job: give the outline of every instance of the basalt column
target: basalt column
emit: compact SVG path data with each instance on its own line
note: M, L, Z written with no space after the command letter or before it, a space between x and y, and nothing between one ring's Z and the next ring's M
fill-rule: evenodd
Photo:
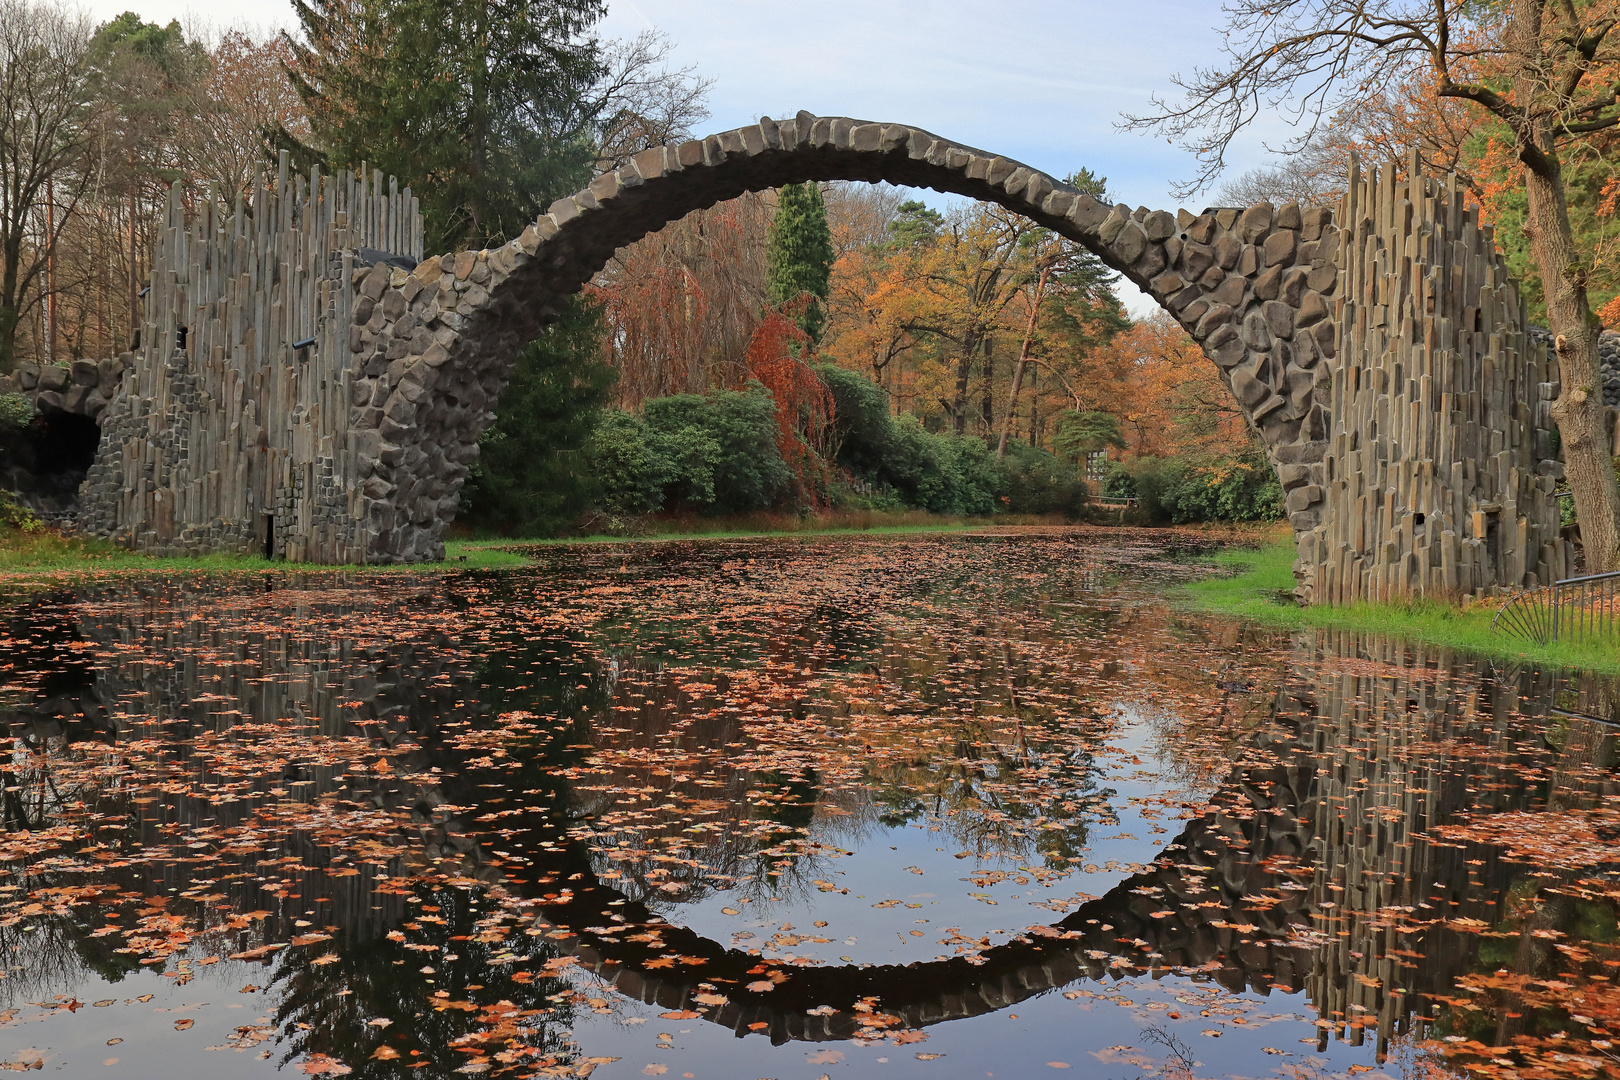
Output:
M1521 300L1492 237L1455 182L1419 176L1414 160L1401 180L1392 166L1363 175L1356 169L1335 217L1341 234L1329 437L1322 464L1323 524L1299 538L1298 588L1305 601L1339 603L1426 594L1467 595L1546 583L1566 575L1569 555L1560 536L1555 488L1563 467L1555 459L1550 405L1557 393L1544 350L1528 348Z
M205 195L189 210L178 187L172 190L166 226L158 238L138 349L100 413L101 449L80 491L80 526L142 551L167 555L261 551L291 559L330 563L375 561L376 536L392 527L391 514L373 513L372 494L357 479L356 459L368 451L365 433L356 430L351 344L357 308L370 305L359 285L374 263L388 258L410 265L421 255L422 229L414 197L376 174L291 174L284 154L279 174L264 179L231 207Z

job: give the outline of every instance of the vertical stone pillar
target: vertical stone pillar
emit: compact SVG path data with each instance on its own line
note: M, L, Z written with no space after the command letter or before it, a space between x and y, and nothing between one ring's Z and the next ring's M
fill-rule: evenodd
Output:
M1323 524L1299 537L1296 573L1303 601L1337 603L1427 595L1456 597L1548 582L1564 575L1568 561L1554 491L1563 467L1553 459L1552 384L1545 351L1528 346L1522 303L1491 236L1455 181L1421 176L1414 158L1402 179L1393 164L1362 174L1356 164L1335 218L1341 236L1328 444L1323 458Z

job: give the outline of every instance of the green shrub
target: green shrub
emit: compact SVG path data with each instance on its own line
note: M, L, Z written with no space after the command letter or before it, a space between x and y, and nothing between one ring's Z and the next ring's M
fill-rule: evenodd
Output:
M0 490L0 530L12 530L27 533L35 533L43 530L43 523L32 511L18 503L14 495L10 491Z
M663 460L665 506L685 503L703 512L718 514L738 513L769 508L792 490L793 476L778 448L775 404L768 390L756 383L741 391L716 391L703 395L686 394L646 401L642 412L650 448Z
M1048 452L1020 441L1009 441L1006 455L1000 463L1001 479L1005 508L1008 512L1023 514L1060 514L1070 517L1078 516L1087 499L1087 487L1078 477L1075 465Z
M33 421L35 411L32 403L23 395L15 393L0 394L0 431L19 431Z
M1282 489L1271 466L1261 451L1252 451L1239 457L1202 459L1180 458L1140 458L1127 465L1112 462L1104 481L1104 494L1116 498L1138 498L1143 512L1150 520L1178 524L1211 521L1274 521L1284 516Z
M888 394L874 382L856 373L834 365L822 365L816 369L828 390L834 405L833 438L832 455L835 463L853 475L869 481L877 480L894 448L894 422L890 414Z
M604 415L593 432L587 451L593 475L597 506L611 516L620 517L657 510L662 504L667 469L660 455L649 442L647 432L639 417L614 409Z
M874 508L891 509L897 504L944 514L986 515L1001 511L1029 514L1077 514L1087 495L1072 463L1022 442L1010 442L1006 456L999 461L980 439L928 432L914 416L891 417L887 393L869 379L848 370L829 365L818 369L834 401L834 462L859 480L877 486L879 493L864 499Z
M878 479L892 486L906 504L932 512L946 514L989 514L995 510L993 485L973 483L980 477L971 451L956 445L957 441L950 436L931 433L912 415L904 415L893 423L891 451L881 468Z

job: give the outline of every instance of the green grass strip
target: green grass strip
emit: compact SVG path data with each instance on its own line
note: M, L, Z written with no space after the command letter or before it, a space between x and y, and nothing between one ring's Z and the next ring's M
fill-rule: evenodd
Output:
M1213 555L1206 562L1226 572L1173 589L1170 597L1182 606L1284 628L1321 628L1376 633L1470 651L1495 658L1620 674L1620 649L1614 644L1558 642L1543 646L1491 631L1496 605L1483 603L1461 608L1423 598L1399 603L1360 603L1339 607L1320 606L1300 607L1292 601L1294 545L1282 540L1257 548L1230 548Z
M723 540L775 536L813 537L858 534L893 535L970 531L987 527L990 521L941 517L933 520L898 524L816 524L816 519L773 521L743 524L716 522L713 531L704 531L703 523L637 536L598 535L560 538L497 538L447 541L445 559L438 562L363 566L302 563L250 555L220 554L166 557L137 553L101 539L64 536L51 532L28 533L0 531L0 578L11 582L128 572L220 574L259 571L341 571L404 572L521 567L534 564L523 549L577 545L617 544L690 540Z

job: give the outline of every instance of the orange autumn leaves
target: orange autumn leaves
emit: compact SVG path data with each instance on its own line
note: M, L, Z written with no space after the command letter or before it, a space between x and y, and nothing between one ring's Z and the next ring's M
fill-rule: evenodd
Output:
M1080 411L1109 411L1120 420L1129 454L1140 456L1235 456L1249 449L1250 437L1244 420L1218 369L1169 315L1161 313L1138 322L1088 354L1084 379L1076 382L1073 407Z

